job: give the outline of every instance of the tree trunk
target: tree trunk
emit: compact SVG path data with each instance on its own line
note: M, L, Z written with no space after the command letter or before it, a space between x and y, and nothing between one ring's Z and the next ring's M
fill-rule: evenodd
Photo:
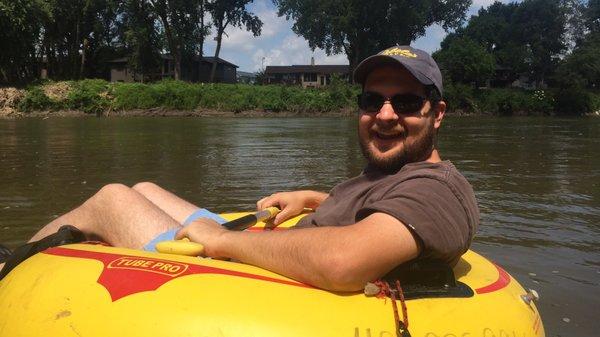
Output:
M181 80L181 58L182 60L181 51L181 46L177 45L175 49L175 51L173 57L175 65L174 68L174 72L175 80Z
M81 63L79 72L79 76L80 78L84 77L84 71L86 59L86 52L88 45L88 39L84 37L83 44L81 59Z
M354 84L354 80L353 75L354 70L361 60L360 57L360 51L359 44L350 42L347 48L345 48L349 63L349 80L348 78L349 83L350 83Z
M76 34L74 39L72 43L71 51L71 55L70 56L73 62L71 71L70 72L70 76L71 76L75 77L78 72L77 68L77 63L79 59L78 55L80 31L80 17L77 18L76 27Z
M200 3L200 39L199 54L201 61L203 58L203 47L205 39L204 31L205 27L204 18L204 6L205 0L201 0Z
M214 82L218 61L218 59L220 51L222 39L223 30L219 30L217 36L217 46L215 52L215 56L214 56L212 68L210 78L210 82Z
M181 55L179 45L175 43L171 28L165 13L158 13L163 25L167 41L171 55L175 64L174 70L174 74L175 80L180 80L181 60Z

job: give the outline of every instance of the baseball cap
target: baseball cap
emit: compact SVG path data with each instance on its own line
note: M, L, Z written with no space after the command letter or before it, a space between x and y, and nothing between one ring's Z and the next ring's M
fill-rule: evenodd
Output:
M424 85L432 85L436 87L441 95L443 91L442 75L438 66L434 59L425 51L408 46L399 46L397 45L384 50L363 60L355 69L353 74L354 82L363 84L370 72L374 69L383 65L400 64L405 68L420 82Z

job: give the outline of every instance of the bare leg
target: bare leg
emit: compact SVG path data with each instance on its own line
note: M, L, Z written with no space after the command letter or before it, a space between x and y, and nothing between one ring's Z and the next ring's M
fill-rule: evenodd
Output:
M151 182L142 182L133 186L132 188L154 204L176 221L181 224L195 211L199 208L199 207L181 198Z
M55 232L61 226L67 224L72 225L80 229L89 237L97 237L110 244L116 246L134 248L140 248L159 234L171 229L180 227L179 223L141 194L125 185L117 184L110 184L103 188L79 207L49 223L32 237L31 241L38 240Z

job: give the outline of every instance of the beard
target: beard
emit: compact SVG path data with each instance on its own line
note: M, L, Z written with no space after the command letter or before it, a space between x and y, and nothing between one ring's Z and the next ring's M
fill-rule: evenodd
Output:
M387 173L397 172L405 165L409 163L417 162L426 160L431 154L434 148L436 137L436 132L432 118L428 120L427 124L415 135L409 135L406 129L403 136L401 149L392 155L384 158L377 156L369 146L370 139L364 139L359 136L361 150L369 165ZM409 136L413 136L413 142L408 143Z

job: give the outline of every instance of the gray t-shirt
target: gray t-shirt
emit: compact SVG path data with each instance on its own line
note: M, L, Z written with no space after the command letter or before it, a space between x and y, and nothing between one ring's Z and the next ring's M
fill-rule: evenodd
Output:
M454 265L463 253L467 251L479 224L479 211L472 187L449 160L437 163L421 162L407 164L396 173L388 174L369 167L359 176L346 181L334 187L329 195L314 212L301 219L296 227L343 226L353 224L376 212L386 213L396 218L411 230L421 247L419 259L436 260Z

